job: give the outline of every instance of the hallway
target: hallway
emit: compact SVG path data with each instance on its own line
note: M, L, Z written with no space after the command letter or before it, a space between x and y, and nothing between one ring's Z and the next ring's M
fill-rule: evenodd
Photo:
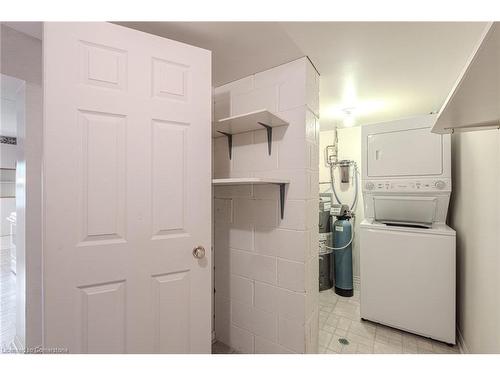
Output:
M15 290L16 284L16 276L11 272L10 265L10 249L6 246L8 248L1 248L0 251L0 350L7 348L13 343L15 335L16 303L16 294Z

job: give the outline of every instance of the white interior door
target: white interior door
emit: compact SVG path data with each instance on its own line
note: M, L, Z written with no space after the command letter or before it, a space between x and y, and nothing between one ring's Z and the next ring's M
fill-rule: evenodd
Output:
M44 38L44 220L44 347L66 348L74 353L209 353L211 341L211 256L210 251L211 207L211 55L209 51L108 23L45 23ZM206 248L206 256L199 260L191 252L198 244Z

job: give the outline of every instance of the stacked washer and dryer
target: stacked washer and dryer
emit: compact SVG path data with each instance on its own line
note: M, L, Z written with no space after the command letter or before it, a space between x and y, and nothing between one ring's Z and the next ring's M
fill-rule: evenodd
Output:
M364 200L365 219L360 225L360 287L361 318L390 326L451 344L456 343L455 332L456 248L455 231L446 225L446 220L451 190L451 162L450 135L431 134L431 128L437 118L433 115L362 126L362 189Z

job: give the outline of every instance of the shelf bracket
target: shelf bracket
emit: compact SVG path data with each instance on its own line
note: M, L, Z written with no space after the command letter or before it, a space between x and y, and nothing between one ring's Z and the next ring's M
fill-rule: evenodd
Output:
M217 131L227 137L228 144L229 158L231 161L232 157L232 134L220 131Z
M268 154L271 155L272 145L272 127L261 122L258 122L258 124L262 126L266 129L267 133L268 149Z
M286 184L284 183L279 183L280 195L280 207L281 219L285 218L284 217L285 198L285 194Z

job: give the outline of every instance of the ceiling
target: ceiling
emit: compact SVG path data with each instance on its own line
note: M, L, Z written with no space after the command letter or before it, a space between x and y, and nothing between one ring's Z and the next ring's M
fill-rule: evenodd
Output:
M299 58L304 56L304 52L295 44L286 31L279 23L269 22L121 22L122 25L165 37L207 49L212 51L213 63L213 81L215 87Z
M0 22L6 26L33 37L41 40L43 36L43 26L42 22Z
M448 95L485 27L486 23L457 22L244 22L124 22L123 25L208 49L213 51L213 84L217 86L307 55L321 74L320 103L320 121L322 130L332 129L334 125L349 126L384 121L438 111Z
M322 131L338 126L350 126L390 120L438 111L448 95L480 37L486 23L468 22L117 22L122 25L208 49L213 52L213 84L218 86L307 55L321 74L320 101L320 121ZM5 23L30 35L41 38L41 23Z

